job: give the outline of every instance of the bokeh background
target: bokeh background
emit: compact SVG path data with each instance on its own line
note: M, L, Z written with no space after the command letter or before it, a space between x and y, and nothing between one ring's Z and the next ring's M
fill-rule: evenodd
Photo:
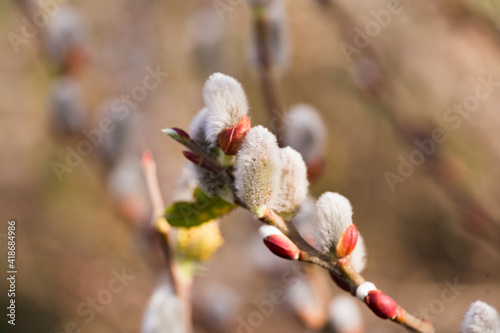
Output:
M500 109L500 83L491 85L491 95L464 116L449 109L473 96L482 79L500 82L500 1L400 1L398 13L350 57L344 57L342 42L356 47L357 31L376 21L373 13L390 8L387 1L284 1L284 20L287 62L275 72L276 84L284 110L298 103L310 104L320 112L328 131L325 172L309 188L314 197L326 191L337 191L352 200L355 221L366 240L368 263L364 275L414 314L426 308L439 332L457 332L462 316L471 302L480 299L500 308ZM51 97L61 73L47 58L43 29L14 47L11 33L22 35L27 1L1 1L0 6L0 237L1 269L6 270L7 219L17 220L17 325L7 325L4 314L0 326L2 332L65 332L67 322L75 321L82 332L139 332L146 305L161 276L163 261L151 256L143 226L130 220L148 220L150 204L134 168L143 150L150 150L157 163L161 191L167 204L171 202L176 180L185 161L179 145L159 131L167 127L187 128L191 119L203 105L201 90L209 74L218 71L232 76L243 84L250 104L252 124L270 124L258 74L252 61L252 13L246 1L168 1L164 0L88 1L72 0L56 8L70 6L82 17L82 51L85 61L71 77L80 89L82 107L87 120L82 128L96 128L104 106L141 84L149 66L169 74L130 115L121 140L125 157L119 176L106 166L96 149L60 181L53 170L53 162L65 163L68 146L75 148L82 137L58 133L51 122ZM275 306L271 314L249 329L241 327L275 289L286 291L293 283L282 275L301 266L272 257L256 234L259 223L239 209L223 219L221 228L225 243L195 279L193 293L195 332L331 332L328 322L319 330L308 329L290 301ZM428 139L434 129L441 128L448 138L419 166L391 190L385 172L397 173L400 162L418 149L413 141ZM135 277L88 321L76 311L80 305L98 294L122 268ZM330 298L342 293L322 270L312 273L318 300L310 301L307 294L296 296L317 313L325 312ZM366 332L403 332L397 325L379 319L361 305ZM443 293L450 285L445 281L465 286L452 301L443 302ZM7 280L1 279L2 298L6 295Z

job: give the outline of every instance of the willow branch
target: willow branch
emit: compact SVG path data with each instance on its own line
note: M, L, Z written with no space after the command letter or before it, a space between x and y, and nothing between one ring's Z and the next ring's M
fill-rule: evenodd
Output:
M269 36L269 23L267 15L267 9L265 4L258 1L253 6L252 10L253 16L253 28L255 33L257 53L258 71L260 78L263 95L269 119L273 122L271 129L276 135L280 146L281 146L284 112L279 97L277 87L274 76L272 72L272 66L268 40Z
M286 221L272 209L267 208L260 218L261 222L274 226L294 242L301 251L299 260L320 266L327 270L334 279L342 281L346 288L352 295L356 295L356 290L365 280L350 264L350 260L335 260L328 254L318 250L309 244L300 234L293 224ZM399 315L391 320L412 332L427 333L434 333L435 329L427 319L421 320L411 315L399 306ZM190 138L188 134L182 131L183 135L181 138L170 130L164 131L177 141L187 147L192 147L197 151L201 149L195 141ZM227 173L226 179L233 179L229 169L225 169L220 165L215 169L222 170ZM210 156L203 157L210 160L210 165L218 165L218 162ZM247 206L238 199L234 202L244 209L249 210ZM233 192L234 197L237 198L236 192ZM228 187L234 189L229 183ZM198 165L203 167L203 163ZM178 130L174 131L178 134Z
M160 243L161 249L165 257L167 268L167 273L171 281L173 290L182 302L184 307L184 320L187 333L192 332L191 314L190 291L191 286L189 282L183 281L179 265L175 258L173 249L170 241L171 233L171 227L163 216L165 209L164 203L158 183L156 168L156 163L149 152L144 152L142 159L142 167L151 201L153 209L152 227Z

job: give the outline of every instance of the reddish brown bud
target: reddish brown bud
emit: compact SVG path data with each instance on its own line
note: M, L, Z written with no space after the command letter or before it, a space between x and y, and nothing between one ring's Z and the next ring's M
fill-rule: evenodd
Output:
M184 139L190 139L190 135L189 137L188 133L181 129L177 128L172 128L172 130L174 130L178 135Z
M343 258L351 254L355 247L357 242L358 237L358 233L356 225L352 224L344 231L337 245L336 250L336 254L338 258Z
M190 161L197 165L201 165L202 161L202 158L199 156L189 151L182 151L183 155Z
M188 140L190 140L190 138L188 134L183 130L178 128L166 128L168 129L163 129L162 131L178 142L183 143Z
M365 301L369 308L378 316L383 319L393 319L397 317L399 313L399 308L396 302L391 298L379 290L371 290L366 297Z
M298 247L286 236L282 234L273 234L263 239L264 243L269 250L276 255L280 257L285 259L296 260L299 258L300 251Z
M247 115L244 115L238 124L232 127L228 128L221 132L219 139L219 144L224 153L228 155L235 155L242 144L245 137L247 133L251 128L251 124L249 119Z

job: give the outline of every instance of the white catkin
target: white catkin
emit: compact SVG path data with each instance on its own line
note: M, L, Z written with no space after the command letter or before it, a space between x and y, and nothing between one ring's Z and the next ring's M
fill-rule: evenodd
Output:
M268 237L272 235L282 235L283 233L277 228L273 226L269 225L264 225L259 228L259 233L262 238L264 238Z
M283 135L283 140L284 144L289 146L298 151L303 157L305 162L308 163L319 155L323 154L325 149L327 132L324 121L316 109L306 104L298 104L290 108L285 119L285 129Z
M238 197L251 209L267 206L271 201L274 194L279 184L279 148L277 144L276 137L268 130L261 126L256 126L251 129L246 136L241 147L236 156L234 176L235 176L235 185Z
M305 200L307 197L309 183L307 179L307 169L301 155L296 151L290 147L280 148L280 164L281 166L279 180L279 190L277 190L270 207L278 213L288 220L296 214L300 206Z
M141 333L183 333L185 330L183 319L182 303L173 292L171 286L167 283L161 283L155 290L148 304L143 317Z
M500 333L500 317L498 311L494 308L486 303L481 301L477 301L472 303L469 309L465 315L462 323L460 333Z
M364 326L363 317L355 299L350 296L341 295L334 298L330 303L328 310L329 319L331 328L336 332L362 332Z
M218 175L213 172L202 167L201 166L193 165L194 174L200 188L207 194L211 196L216 196L219 194L219 190L225 186L224 180ZM209 112L207 108L202 108L197 114L190 123L189 132L190 137L209 153L211 149L209 147L210 145L206 138L206 132Z
M50 115L52 125L55 131L66 133L72 133L81 132L85 127L87 122L84 104L82 103L80 88L74 79L68 76L63 76L54 83L51 95L51 100Z
M351 260L351 263L356 272L361 273L364 269L366 266L367 259L366 258L366 248L364 243L364 239L358 231L358 239L355 248L351 254L350 256Z
M85 39L86 35L83 18L79 12L74 8L70 6L59 7L56 15L51 16L46 26L45 43L51 60L57 64L62 66L68 51L76 45L82 43Z
M204 102L208 110L206 132L207 141L214 147L218 145L218 137L221 132L226 129L236 125L248 111L248 104L246 95L240 83L232 77L219 73L214 73L209 77L204 86L203 91Z
M343 233L352 222L352 208L348 199L338 193L326 192L317 200L316 204L321 244L319 244L324 251L329 252L335 252L336 247Z
M363 301L370 291L374 291L378 289L376 287L372 282L366 281L358 286L356 290L356 297L362 301Z

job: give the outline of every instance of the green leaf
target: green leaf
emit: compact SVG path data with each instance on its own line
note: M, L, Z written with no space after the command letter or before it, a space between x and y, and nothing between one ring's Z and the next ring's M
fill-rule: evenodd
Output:
M227 202L220 197L211 197L206 194L200 189L196 188L194 192L194 202L178 202L171 205L165 212L164 216L170 225L177 227L195 227L209 221L220 217L228 213L234 209L236 205Z

